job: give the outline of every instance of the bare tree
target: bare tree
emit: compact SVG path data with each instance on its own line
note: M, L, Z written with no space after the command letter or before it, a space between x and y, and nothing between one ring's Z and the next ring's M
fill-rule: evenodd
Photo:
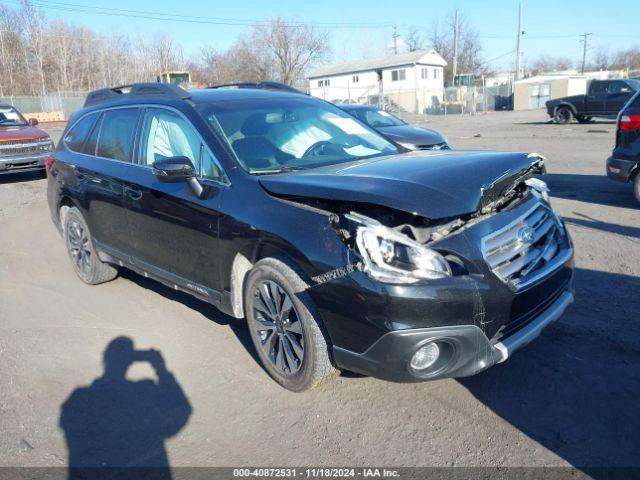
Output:
M250 43L245 40L241 41L243 48L254 57L254 61L260 64L260 74L272 74L274 79L290 85L302 81L307 70L315 64L327 58L330 52L329 42L326 34L308 25L293 25L278 17L270 21L267 25L254 27L249 37Z
M537 58L530 67L531 73L535 75L543 73L568 70L573 67L573 63L571 59L567 57L557 57L545 55Z
M425 41L422 35L416 30L412 28L407 34L404 40L405 45L408 52L412 52L424 49L425 47Z
M303 86L307 71L319 62L328 58L330 51L326 34L306 25L290 24L280 18L275 18L267 24L254 27L225 52L219 52L212 47L202 49L199 60L190 62L190 68L194 73L194 80L208 84L248 81L276 80L291 85Z
M594 70L607 70L611 64L611 58L608 49L601 48L596 51L593 59L588 68Z
M139 81L153 81L160 72L191 68L193 80L204 84L238 81L276 80L291 84L302 84L308 70L329 55L327 35L310 26L291 24L280 18L276 18L266 24L252 28L227 50L219 52L210 47L203 50L197 59L186 62L183 46L165 33L150 40L140 35L132 42L130 37L116 32L102 36L90 28L72 25L60 19L47 20L38 8L28 0L22 0L18 8L10 8L0 4L0 67L4 73L0 78L0 95L43 95L51 92L82 91Z
M461 73L479 75L486 71L486 67L481 56L482 47L477 32L464 15L459 15L458 70ZM454 49L455 21L455 12L450 12L446 17L443 25L436 19L432 27L429 38L431 45L448 63L444 70L445 72L445 81L452 82Z

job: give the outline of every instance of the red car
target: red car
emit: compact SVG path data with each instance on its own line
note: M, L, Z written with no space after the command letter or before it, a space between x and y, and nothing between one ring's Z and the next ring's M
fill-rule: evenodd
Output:
M0 103L0 174L34 170L45 171L45 161L51 154L53 150L53 142L47 132L35 127L38 122L35 118L27 121L21 113L12 105Z

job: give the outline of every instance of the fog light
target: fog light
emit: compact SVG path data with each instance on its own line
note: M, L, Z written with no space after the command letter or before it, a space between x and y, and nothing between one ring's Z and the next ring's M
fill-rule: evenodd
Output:
M438 359L440 355L440 349L434 341L423 346L415 352L411 360L410 364L413 369L418 370L423 370L433 365Z

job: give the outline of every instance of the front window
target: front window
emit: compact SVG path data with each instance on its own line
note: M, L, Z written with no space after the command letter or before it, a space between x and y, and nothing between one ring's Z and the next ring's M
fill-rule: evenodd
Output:
M15 108L9 106L0 107L0 126L25 126L29 123L25 119Z
M195 129L187 120L177 113L166 109L151 109L147 111L143 124L142 139L140 147L140 160L143 165L152 166L155 161L171 157L182 156L190 160L199 176L220 181L224 180L222 171L218 164L217 160L209 150L201 141L200 137Z
M302 96L291 98L267 98L230 101L206 107L204 114L215 130L223 133L243 168L252 173L268 173L285 169L302 169L353 161L365 158L399 153L397 148L381 136L346 113L332 105Z

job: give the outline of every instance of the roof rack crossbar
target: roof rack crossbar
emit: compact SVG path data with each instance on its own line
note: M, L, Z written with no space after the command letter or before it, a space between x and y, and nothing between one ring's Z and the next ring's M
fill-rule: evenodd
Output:
M86 107L102 103L120 98L125 98L122 96L133 97L160 97L180 99L184 100L191 97L190 93L176 85L159 83L136 83L128 85L122 85L110 88L105 88L93 91L88 94L83 107Z

